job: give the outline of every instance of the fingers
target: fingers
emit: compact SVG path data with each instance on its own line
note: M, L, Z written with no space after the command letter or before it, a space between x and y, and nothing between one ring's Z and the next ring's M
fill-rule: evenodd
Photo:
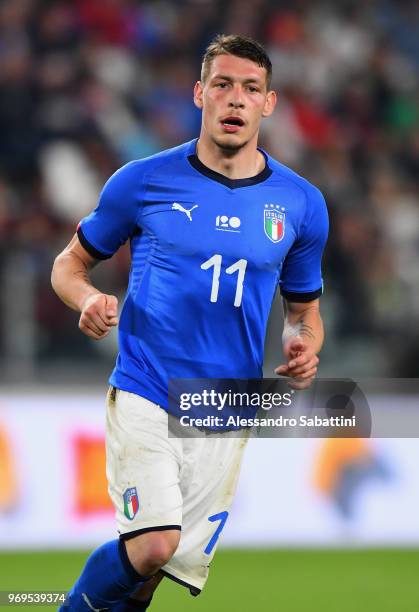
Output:
M87 323L80 320L79 323L79 329L88 336L96 340L101 339L105 337L109 334L109 330L103 331L96 326L92 323Z
M319 358L315 355L308 355L304 354L298 358L291 359L287 364L283 364L277 367L274 371L278 374L287 375L296 377L314 369L317 370L317 366L319 362Z
M107 336L111 328L118 324L117 310L118 304L116 297L98 293L90 296L85 300L79 322L79 329L88 336L97 339L101 339Z
M79 329L87 335L96 339L99 339L104 337L109 333L110 327L106 324L98 313L94 312L83 312L80 318L79 323Z
M317 373L317 367L320 359L314 353L305 353L295 358L291 358L287 364L282 364L275 369L275 373L282 376L286 376L292 379L288 383L291 388L296 389L304 389L310 386L313 379Z
M112 295L105 295L106 301L106 316L110 319L117 319L118 305L118 301L116 297Z
M293 376L291 372L287 368L287 366L281 366L274 371L278 374L289 377L290 379L287 384L293 389L300 390L308 388L311 384L317 372L317 367L310 370L303 375L296 377ZM284 367L286 371L277 371Z
M289 368L288 365L284 364L283 364L275 368L274 372L279 375L288 375Z
M289 370L292 374L291 375L296 377L302 375L308 371L313 369L313 368L317 370L317 366L319 362L318 356L313 356L302 359L303 358L291 360L288 365Z
M309 370L297 376L293 371L289 370L286 366L282 366L282 367L275 369L275 373L281 376L286 376L295 380L301 381L310 380L316 376L317 372L317 367L312 368Z
M317 367L314 367L309 370L298 375L293 375L292 377L297 379L300 380L304 380L312 378L314 378L317 373Z

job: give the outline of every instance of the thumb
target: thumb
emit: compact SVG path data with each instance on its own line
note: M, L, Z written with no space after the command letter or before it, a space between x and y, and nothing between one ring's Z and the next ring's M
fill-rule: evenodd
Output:
M112 295L106 295L106 315L109 317L115 317L117 316L118 308L118 301L116 297Z

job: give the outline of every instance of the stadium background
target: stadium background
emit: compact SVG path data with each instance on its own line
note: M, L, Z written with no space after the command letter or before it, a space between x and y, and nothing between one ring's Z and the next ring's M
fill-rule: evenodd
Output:
M81 217L90 211L106 178L122 164L197 136L201 117L191 102L191 88L199 73L200 58L208 41L217 32L250 34L264 42L272 58L279 101L275 115L263 124L262 143L270 153L317 184L327 196L332 227L324 264L326 293L321 302L328 335L319 372L324 376L417 377L419 353L419 199L417 179L419 168L419 10L417 2L384 0L352 1L192 1L74 0L70 1L4 0L0 4L0 350L0 551L0 589L68 589L86 554L62 550L91 547L106 534L113 538L113 525L103 479L103 392L116 348L115 336L96 344L77 332L77 316L61 304L50 289L49 276L54 255L67 243ZM225 531L225 548L216 558L207 591L196 602L179 588L167 583L156 600L155 610L253 609L327 612L334 610L416 610L419 602L417 585L419 533L418 450L415 439L354 442L260 440L249 449L232 518ZM95 282L106 291L123 295L129 263L127 248L95 271ZM266 374L278 363L282 313L279 299L274 305L267 341Z

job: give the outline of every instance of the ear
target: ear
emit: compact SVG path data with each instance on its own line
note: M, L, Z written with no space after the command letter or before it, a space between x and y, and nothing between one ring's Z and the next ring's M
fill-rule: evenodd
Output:
M267 95L264 108L262 114L263 117L267 117L271 115L276 105L277 99L277 95L275 91L272 90L267 93Z
M203 87L201 81L197 81L194 87L194 103L197 108L202 109L203 107Z

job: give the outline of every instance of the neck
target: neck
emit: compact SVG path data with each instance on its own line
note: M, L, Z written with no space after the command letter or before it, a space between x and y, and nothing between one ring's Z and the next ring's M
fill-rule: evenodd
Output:
M265 159L262 153L257 150L257 140L251 141L238 150L224 149L211 140L201 131L200 137L197 146L197 154L200 161L209 168L231 179L241 179L253 177L260 173L265 168Z

